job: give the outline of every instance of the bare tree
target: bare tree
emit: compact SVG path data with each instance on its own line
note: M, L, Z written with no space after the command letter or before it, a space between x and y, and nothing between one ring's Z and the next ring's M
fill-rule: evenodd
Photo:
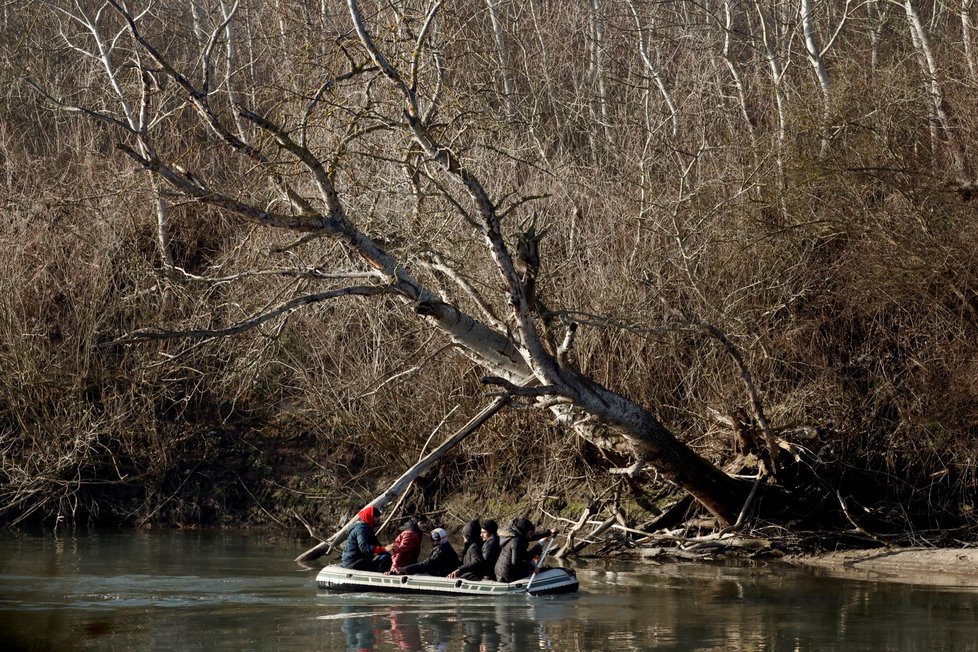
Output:
M606 141L609 140L609 114L607 104L607 93L605 85L605 42L603 18L601 14L602 8L601 0L589 0L590 54L590 73L595 85L596 95L595 100L597 107L594 113L596 122L600 125Z
M937 143L944 142L948 147L954 172L961 183L971 180L971 171L959 136L949 116L935 55L928 35L913 0L902 0L905 14L920 69L925 81L931 117L931 125L932 139Z
M149 12L135 13L114 0L105 7L116 14L130 40L124 50L117 38L115 56L126 56L126 65L170 82L169 107L143 90L144 112L157 111L151 129L113 119L109 113L79 109L115 127L124 140L118 147L134 162L183 198L257 225L305 234L296 246L325 237L337 242L365 266L364 272L329 272L321 279L366 281L298 295L227 328L164 333L144 329L130 333L125 342L165 336L210 337L240 332L306 306L347 297L388 296L397 299L486 370L486 381L513 395L555 410L564 421L576 424L593 441L619 441L637 457L648 461L673 482L691 492L724 523L732 523L739 513L748 489L680 442L648 409L596 382L571 364L572 327L558 346L529 296L528 280L503 233L503 220L520 207L520 202L506 204L466 162L464 132L450 133L436 115L442 110L442 83L445 73L436 51L429 46L441 2L434 2L412 28L392 33L380 42L357 1L348 0L351 22L362 49L348 58L347 70L325 81L337 96L331 102L346 101L343 112L328 111L324 117L335 136L332 148L314 144L295 128L310 121L248 107L237 97L222 108L213 80L212 50L217 39L233 37L224 24L234 19L231 10L212 32L197 82L182 70L148 32L156 18ZM418 252L405 247L402 260L359 226L353 215L367 208L340 181L362 173L355 165L384 167L389 156L371 153L378 147L417 147L423 156L418 172L427 200L455 213L453 220L475 239L458 245L469 251L480 240L496 277L487 281L494 298L478 300L488 322L480 321L427 286L411 269ZM210 139L266 179L268 191L251 186L221 188L210 175L176 163L171 157L175 125L166 119L181 106L187 106ZM234 112L258 132L252 143L242 139L232 121ZM355 163L347 153L353 146L366 153ZM256 201L270 191L277 196L265 206ZM364 224L382 224L367 213ZM341 101L340 88L353 92ZM125 103L125 88L115 91ZM397 21L406 25L407 15L398 15ZM387 219L396 219L396 203ZM115 84L111 66L106 79ZM409 33L413 44L402 43Z
M785 153L788 125L788 111L785 84L785 79L791 59L791 39L785 28L787 20L782 14L784 6L780 3L774 3L770 10L757 0L753 0L758 25L760 44L758 48L763 54L768 66L777 120L776 137L776 151L775 156L778 186L777 190L782 216L787 214L784 196L786 190Z
M754 119L748 106L747 95L742 77L735 58L732 53L732 42L734 38L735 20L733 0L723 0L723 20L718 22L723 30L721 54L733 82L739 109L744 121L745 126L751 139L752 151L757 152L757 139Z
M871 50L870 63L870 69L871 73L875 78L879 63L879 50L883 29L887 19L889 8L888 4L882 0L869 0L866 4L867 13L870 21L870 46Z
M628 4L636 24L638 36L638 47L641 58L652 80L659 91L668 110L672 127L672 137L677 137L679 133L679 121L678 110L670 92L665 83L663 78L658 69L650 57L644 34L642 21L633 1L629 0Z
M827 154L829 146L829 129L831 96L830 87L830 79L825 60L825 55L831 48L843 28L848 17L851 0L847 0L838 24L830 37L823 46L816 30L815 20L813 14L813 0L801 0L801 22L808 59L813 68L821 90L823 100L822 123L822 135L820 153L823 157Z
M86 494L111 511L121 504L99 481L160 489L190 461L222 455L206 430L262 421L248 436L264 444L299 431L309 472L289 480L337 493L416 463L433 419L498 393L514 410L449 453L434 501L474 477L488 496L502 477L514 491L532 485L534 497L575 493L566 470L592 484L684 486L727 521L775 501L777 484L795 482L798 464L826 446L891 474L908 470L904 452L925 432L936 445L921 478L945 468L973 479L973 462L952 467L949 449L971 439L974 307L973 184L950 193L944 177L967 171L972 76L960 53L970 48L975 4L870 2L842 24L844 2L777 0L440 3L428 0L299 3L205 0L174 3L16 0L4 5L0 119L0 202L4 210L0 414L0 503L26 515L51 496L52 514L84 509ZM776 489L748 501L748 486L716 469L771 469L779 449L785 472L764 480ZM322 514L337 502L308 498L307 508ZM383 458L383 472L361 460ZM839 430L815 428L831 418Z
M514 101L516 89L508 57L505 32L499 11L499 0L485 0L488 13L490 18L499 65L500 74L502 78L504 95L508 113L512 117L515 113Z
M978 60L976 60L973 43L973 34L975 28L972 22L971 15L972 8L974 4L974 0L961 0L959 11L962 31L962 40L964 48L964 54L972 78L972 82L978 84Z

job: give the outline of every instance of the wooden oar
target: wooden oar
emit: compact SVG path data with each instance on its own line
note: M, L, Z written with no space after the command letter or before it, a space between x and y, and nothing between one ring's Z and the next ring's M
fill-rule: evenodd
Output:
M544 561L556 538L556 533L549 538L548 542L541 555L539 560L535 566L532 574L526 588L527 593L529 593L531 587Z

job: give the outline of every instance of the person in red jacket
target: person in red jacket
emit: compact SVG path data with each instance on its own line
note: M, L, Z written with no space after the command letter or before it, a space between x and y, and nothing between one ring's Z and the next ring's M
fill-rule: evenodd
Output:
M459 557L449 542L447 532L441 528L436 528L431 531L430 536L432 540L432 552L430 557L425 561L411 565L399 570L397 574L410 575L430 575L444 577L457 568L460 562Z
M396 574L399 570L417 562L421 548L422 530L414 519L409 519L402 526L398 535L394 541L385 547L392 557L391 573Z

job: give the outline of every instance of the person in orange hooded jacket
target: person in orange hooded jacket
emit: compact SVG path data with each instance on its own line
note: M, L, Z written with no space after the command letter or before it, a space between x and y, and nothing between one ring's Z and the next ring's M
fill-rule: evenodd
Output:
M386 549L378 541L374 531L374 527L380 515L380 511L372 506L367 506L358 512L358 522L352 527L345 545L341 560L341 566L345 568L360 570L382 572L389 569L391 561Z

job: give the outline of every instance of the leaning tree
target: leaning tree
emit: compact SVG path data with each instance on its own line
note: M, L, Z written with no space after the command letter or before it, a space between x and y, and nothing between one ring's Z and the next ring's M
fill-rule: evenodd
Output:
M105 124L123 154L142 170L152 199L161 264L171 279L231 283L238 277L200 278L176 264L171 253L174 206L200 205L201 219L228 219L296 235L294 241L280 248L294 260L313 250L305 265L263 272L296 279L288 295L243 319L217 327L167 331L141 327L124 336L123 343L162 337L221 337L280 320L307 306L360 298L359 309L373 311L368 297L391 297L415 319L479 365L488 389L552 412L570 433L654 467L662 476L690 493L724 524L736 521L751 487L722 471L677 438L650 408L603 384L574 364L578 320L573 306L556 305L538 289L545 227L533 211L546 192L538 193L520 176L547 163L548 145L529 155L506 141L519 105L507 70L503 93L485 90L469 67L473 54L465 7L444 8L442 2L370 6L351 0L344 9L323 3L314 26L289 19L284 10L223 4L209 12L195 2L188 9L111 1L98 5L49 3L72 53L90 63L83 86L100 86L109 92L86 102L83 93L66 93L38 78L30 83L53 103ZM727 344L752 388L745 365L719 328L701 324ZM573 216L577 207L549 199L547 210ZM507 45L497 29L495 44L501 54ZM606 74L592 59L593 75ZM320 257L326 241L330 257Z

